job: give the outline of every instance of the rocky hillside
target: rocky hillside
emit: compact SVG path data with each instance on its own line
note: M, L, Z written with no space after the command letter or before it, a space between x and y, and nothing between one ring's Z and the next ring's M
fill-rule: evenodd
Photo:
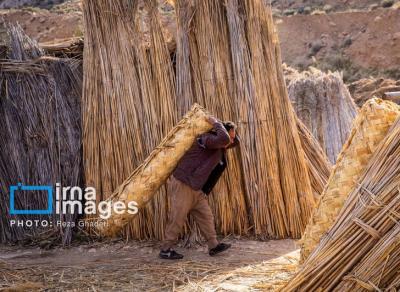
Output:
M264 0L266 4L271 4L276 11L286 15L299 14L309 14L321 11L329 12L348 11L349 9L356 10L371 10L380 7L390 7L397 1L393 0L320 0ZM44 9L48 9L58 4L66 2L74 2L74 0L0 0L0 9L4 9L28 7L35 7Z
M267 3L272 3L273 8L284 15L302 14L325 13L338 12L360 10L372 10L376 9L380 7L386 8L390 7L394 5L396 1L394 0L271 0L266 0Z
M325 70L338 70L343 71L345 81L350 82L369 76L382 77L390 77L396 80L400 79L400 6L400 0L278 0L263 0L273 5L273 11L281 43L283 61L299 70L312 66ZM0 10L0 21L19 22L29 35L41 42L55 41L66 38L83 36L82 19L80 0L0 0L0 8L11 7L24 7L17 9L6 9ZM165 0L159 0L162 22L169 44L173 49L176 26L174 7Z
M65 2L65 0L0 0L0 9L20 8L25 7L36 7L44 9L48 9L54 6L55 5Z

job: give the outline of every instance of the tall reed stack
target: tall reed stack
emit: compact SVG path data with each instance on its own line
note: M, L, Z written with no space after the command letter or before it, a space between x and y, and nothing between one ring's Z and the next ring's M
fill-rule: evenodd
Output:
M150 153L177 121L174 76L172 64L158 22L156 1L146 1L150 19L150 31L151 37L149 48L145 46L137 17L138 1L84 0L83 5L85 29L83 111L83 141L86 185L96 187L99 200L107 199L113 192ZM145 209L144 208L126 230L128 237L141 238L163 238L163 225L166 220L167 204L164 187L159 192Z
M358 109L351 96L339 73L324 73L316 69L311 68L310 71L306 71L296 74L292 74L288 88L289 96L297 115L312 133L325 151L330 161L334 164L338 155L347 139L351 129L352 122L357 114Z
M8 32L10 39L7 54L7 58L0 61L0 132L1 143L0 148L0 242L23 240L40 235L50 236L65 244L70 243L72 236L71 227L59 229L56 222L60 221L66 225L73 224L77 218L77 214L45 215L10 215L10 186L20 184L25 185L54 186L59 183L65 186L81 186L82 180L81 137L80 117L81 67L80 61L46 57L38 44L25 35L20 26L10 26ZM14 194L15 210L42 210L55 202L48 202L47 194L36 191L25 192L21 191ZM10 219L21 220L47 220L53 223L54 228L47 228L47 232L34 225L33 227L22 227L10 224Z
M305 232L302 238L301 260L304 261L325 235L335 221L349 193L356 187L358 179L364 171L372 155L375 151L378 145L383 139L394 122L400 115L400 107L391 102L378 99L370 99L361 109L359 114L355 120L350 134L348 140L344 146L342 151L338 157L337 162L321 197L319 204L306 228Z
M219 118L237 122L242 141L240 149L228 151L228 168L210 197L210 202L215 218L217 231L222 234L254 234L261 238L300 237L315 205L315 197L319 197L326 182L330 166L319 146L304 127L300 128L287 94L282 72L279 46L270 11L260 0L223 2L215 0L197 1L184 0L176 2L177 21L176 90L173 67L159 26L155 1L146 2L144 7L150 18L149 29L152 34L150 45L145 47L137 17L138 1L84 0L85 32L83 113L85 174L87 184L96 188L103 195L98 199L107 199L146 157L195 101ZM168 207L166 191L162 186L159 192L124 230L126 236L141 239L162 238ZM197 234L196 226L190 223L185 232Z
M330 163L325 153L318 142L309 131L305 125L296 117L298 131L299 133L302 147L305 153L306 162L310 179L312 189L315 201L318 202L328 181L332 168Z
M230 157L231 166L212 196L213 205L218 205L216 201L228 191L227 198L232 198L229 205L223 209L214 208L218 218L234 215L236 221L245 223L246 210L239 206L244 200L248 203L247 212L255 235L269 238L300 237L310 216L314 206L314 202L308 169L296 124L296 120L287 94L282 72L279 45L273 23L270 8L265 7L261 1L244 1L236 0L223 2L214 0L198 1L180 0L176 2L178 22L177 55L177 71L178 99L184 99L186 93L193 95L195 100L223 119L232 119L238 122L242 141L239 153Z
M237 112L235 108L232 89L229 85L230 67L231 61L229 47L229 40L224 9L219 1L176 1L179 38L177 44L177 80L179 100L193 99L219 118L226 120L238 121ZM245 186L242 182L241 162L237 153L231 153L237 150L230 150L228 154L228 167L210 198L210 203L215 215L217 231L223 234L235 233L239 234L245 233L249 225L246 205ZM183 95L180 93L188 93L192 96ZM240 133L244 141L243 133Z
M400 223L400 199L399 192L400 170L400 117L392 126L384 139L379 143L366 168L348 197L334 224L328 231L328 235L323 238L318 246L312 253L295 276L282 291L331 291L335 289L342 291L340 287L344 288L350 278L353 283L356 291L363 288L372 287L378 291L383 291L398 280L399 257L394 256L399 252L397 229ZM373 262L372 266L365 265Z

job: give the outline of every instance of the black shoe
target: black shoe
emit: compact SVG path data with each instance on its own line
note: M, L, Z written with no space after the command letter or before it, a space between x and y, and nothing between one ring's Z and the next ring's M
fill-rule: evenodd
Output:
M216 247L209 250L209 254L210 256L214 256L230 248L231 246L231 244L219 243Z
M168 259L173 260L182 259L184 255L177 253L175 250L169 249L165 251L161 250L159 254L159 257L163 259Z

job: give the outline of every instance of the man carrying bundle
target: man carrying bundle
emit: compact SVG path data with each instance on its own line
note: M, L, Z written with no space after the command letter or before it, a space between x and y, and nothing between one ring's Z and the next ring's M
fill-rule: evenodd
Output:
M211 191L215 185L225 169L227 164L226 157L226 149L234 147L239 144L239 138L236 134L236 125L231 122L222 123L213 117L209 117L208 122L213 125L213 130L198 137L192 146L186 153L179 162L168 183L168 193L171 197L171 211L169 221L166 228L164 240L159 256L164 259L182 259L183 255L179 254L173 249L189 213L191 214L199 227L202 234L206 239L209 250L209 255L213 256L230 248L231 244L219 243L217 242L213 215L210 208L207 200L207 196Z

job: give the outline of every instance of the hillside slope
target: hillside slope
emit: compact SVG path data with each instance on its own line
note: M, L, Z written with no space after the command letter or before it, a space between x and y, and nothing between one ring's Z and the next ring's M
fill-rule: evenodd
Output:
M324 70L340 70L344 72L344 79L348 82L371 76L400 79L400 20L400 1L382 0L395 3L387 8L382 8L382 1L366 0L282 0L272 2L274 9L274 13L282 48L283 61L290 65L299 69L304 69L311 65ZM77 36L83 36L82 19L82 14L79 0L66 1L62 5L52 5L62 0L0 0L0 8L10 4L17 6L22 3L46 6L50 2L52 6L51 10L28 7L29 8L0 10L0 24L2 16L7 21L20 23L30 36L41 42L45 42ZM169 42L170 47L174 48L174 38L176 29L174 8L164 0L159 0L162 24ZM287 9L292 9L295 15L282 16ZM309 7L313 12L309 15L305 15L304 7ZM263 0L267 3L271 0Z

